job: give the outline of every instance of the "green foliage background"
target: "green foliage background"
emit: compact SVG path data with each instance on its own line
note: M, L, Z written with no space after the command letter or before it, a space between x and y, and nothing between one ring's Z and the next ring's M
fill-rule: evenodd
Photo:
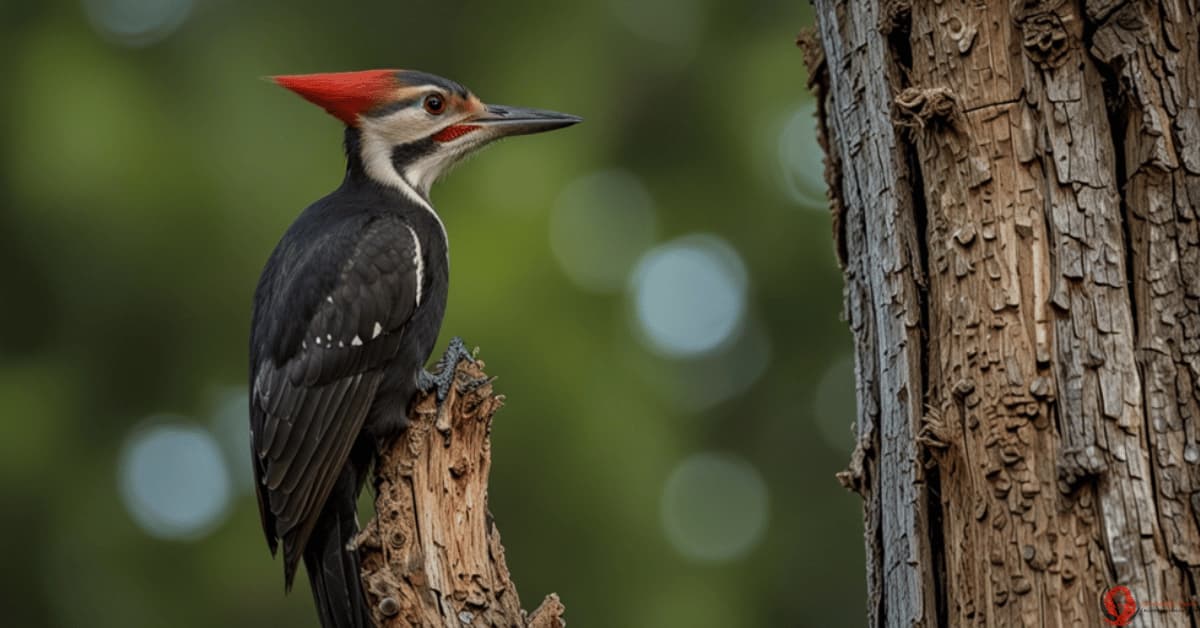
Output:
M0 549L5 625L106 628L316 626L305 582L285 598L280 564L267 555L251 494L239 491L228 517L203 538L177 542L151 538L130 518L117 491L117 458L131 431L149 416L172 414L209 426L223 399L244 389L249 305L255 279L270 249L301 208L339 183L343 167L338 124L320 111L257 77L271 74L407 66L453 77L488 101L550 108L582 115L587 123L564 132L503 143L461 168L433 191L451 237L454 273L443 339L459 334L478 347L509 401L495 423L491 507L502 531L515 581L530 606L551 590L562 594L572 627L853 626L865 617L859 502L833 481L851 446L852 399L838 390L842 443L819 437L814 402L827 369L850 352L848 331L839 319L841 288L827 211L798 205L781 184L778 138L788 118L809 98L794 34L812 19L806 2L686 0L363 2L350 3L197 1L178 30L150 46L124 46L97 32L84 11L101 0L0 3L0 133ZM747 392L702 412L689 411L665 393L690 375L686 366L646 351L633 329L629 296L585 293L569 281L551 252L548 223L557 194L574 178L615 167L641 178L658 206L659 242L694 232L716 234L737 248L749 270L749 309L771 340L770 366ZM748 553L728 562L697 562L675 550L664 532L660 502L666 477L689 454L708 451L734 455L754 465L770 493L767 532ZM683 28L695 37L682 46L648 40L629 25L631 12L643 30Z

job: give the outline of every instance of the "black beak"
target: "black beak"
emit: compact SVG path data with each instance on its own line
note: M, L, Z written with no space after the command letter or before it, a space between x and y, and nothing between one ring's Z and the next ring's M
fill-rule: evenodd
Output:
M483 126L497 136L507 136L531 134L554 130L573 125L583 120L578 116L545 110L495 105L488 105L484 113L474 119L469 123Z

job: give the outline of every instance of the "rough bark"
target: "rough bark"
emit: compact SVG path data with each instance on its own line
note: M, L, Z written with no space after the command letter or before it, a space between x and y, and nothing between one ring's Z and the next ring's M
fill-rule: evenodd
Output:
M1193 205L1200 200L1200 67L1197 8L1180 0L1103 1L1038 0L907 2L892 0L817 0L817 38L808 41L810 81L816 89L835 223L846 283L846 315L855 336L858 386L857 448L841 481L864 496L871 625L1104 625L1104 591L1124 584L1143 605L1137 626L1198 625L1196 589L1200 566L1200 237ZM1154 603L1194 605L1165 611Z
M859 439L848 471L840 476L845 485L861 492L865 500L864 519L868 538L867 557L871 617L883 617L885 599L898 601L886 611L903 624L933 613L933 590L924 584L934 576L930 547L927 500L916 439L924 386L921 361L922 291L923 272L908 164L889 112L900 69L876 27L878 16L874 3L847 2L838 6L845 19L822 16L818 23L820 41L824 43L825 77L830 98L819 103L819 113L830 126L823 135L830 160L826 171L830 181L839 183L840 194L834 199L838 244L846 278L845 313L855 337ZM903 546L904 552L884 550Z
M355 540L362 563L362 579L379 628L452 626L461 628L476 627L562 628L564 609L557 596L551 593L532 614L522 611L515 586L511 580L499 534L488 508L487 485L491 459L490 432L493 414L501 407L503 398L495 394L481 362L464 359L456 365L456 380L440 409L433 394L420 398L414 406L410 427L397 439L381 448L376 480L376 515Z

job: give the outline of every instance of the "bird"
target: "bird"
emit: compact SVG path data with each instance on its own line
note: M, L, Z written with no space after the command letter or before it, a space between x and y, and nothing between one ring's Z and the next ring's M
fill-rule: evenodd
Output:
M290 591L300 562L304 563L323 628L363 628L374 625L360 581L357 555L347 547L357 532L356 503L380 442L404 432L410 406L418 392L435 392L443 402L459 357L467 352L459 338L451 341L435 375L425 370L439 334L449 292L449 249L446 228L430 200L431 186L458 161L499 139L563 128L581 122L579 117L554 111L486 104L456 81L416 70L386 69L268 77L324 110L344 124L345 173L341 185L303 210L283 235L265 263L254 293L249 346L250 434L254 478L262 527L273 556L282 545L285 591Z

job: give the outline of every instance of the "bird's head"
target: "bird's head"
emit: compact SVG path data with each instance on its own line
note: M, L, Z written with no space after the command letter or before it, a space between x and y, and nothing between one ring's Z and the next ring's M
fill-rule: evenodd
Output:
M567 127L582 120L578 117L551 111L485 104L459 83L430 74L407 70L370 70L353 72L275 76L273 80L323 108L357 133L359 157L367 174L381 183L410 188L426 198L433 183L459 160L491 142L504 137L542 132Z

